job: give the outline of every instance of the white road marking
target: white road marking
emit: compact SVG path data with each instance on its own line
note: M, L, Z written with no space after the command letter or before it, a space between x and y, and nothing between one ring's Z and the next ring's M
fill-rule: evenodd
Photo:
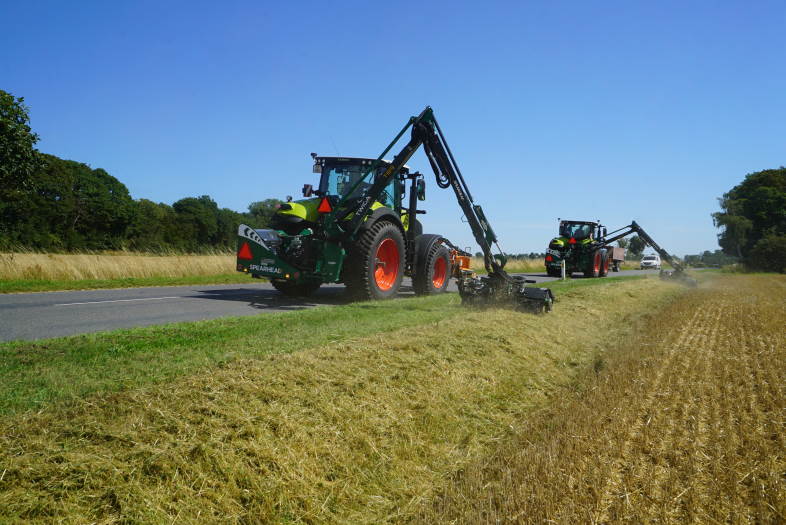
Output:
M171 296L173 297L142 298L134 299L114 300L94 301L56 304L53 306L85 305L89 304L108 303L120 302L143 301L159 300L170 299L177 299L182 297Z

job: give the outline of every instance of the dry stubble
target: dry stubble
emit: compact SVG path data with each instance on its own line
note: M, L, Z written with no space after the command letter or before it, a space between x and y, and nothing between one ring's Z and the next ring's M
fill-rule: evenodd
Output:
M475 463L453 478L436 502L424 506L421 522L492 523L589 523L737 523L741 522L786 523L786 279L782 276L726 276L707 288L692 292L661 313L630 345L609 354L603 370L589 373L580 391L566 392L563 399L517 428L516 434L491 457Z

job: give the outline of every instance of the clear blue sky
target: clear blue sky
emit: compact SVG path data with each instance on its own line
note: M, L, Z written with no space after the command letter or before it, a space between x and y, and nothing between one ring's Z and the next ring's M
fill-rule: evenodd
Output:
M297 194L303 183L314 182L309 152L375 157L410 116L431 104L476 199L485 208L506 252L543 251L560 218L602 219L611 228L637 220L668 250L680 255L718 248L710 213L717 210L717 198L751 172L786 165L786 2L641 2L633 1L563 2L365 2L349 2L3 2L0 6L0 88L26 99L42 151L105 169L127 185L133 197L169 203L186 196L211 195L221 206L243 211L251 201ZM473 245L451 191L438 189L429 175L426 230L441 233L463 245ZM409 164L425 172L429 166L420 152Z

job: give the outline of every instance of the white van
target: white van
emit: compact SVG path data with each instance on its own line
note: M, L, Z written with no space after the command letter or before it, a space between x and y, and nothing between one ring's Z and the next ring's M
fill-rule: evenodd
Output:
M661 270L661 260L659 256L654 254L650 254L643 257L640 264L640 269L656 269Z

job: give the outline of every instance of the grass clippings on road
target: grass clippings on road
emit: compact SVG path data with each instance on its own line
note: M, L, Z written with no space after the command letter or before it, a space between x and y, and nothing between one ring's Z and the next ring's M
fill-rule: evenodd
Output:
M649 316L685 290L652 278L567 287L552 315L536 316L498 309L476 311L460 309L455 295L426 299L359 305L333 327L347 332L334 335L319 330L313 339L304 334L302 351L270 354L271 344L264 332L234 340L238 347L255 352L258 357L229 360L162 383L150 384L117 393L102 393L8 416L0 425L0 463L6 471L0 481L0 519L117 522L318 522L363 523L399 522L412 516L449 477L497 448L532 410L548 405L557 389L570 383L616 341L629 337ZM394 331L362 327L390 307L426 305L409 313L420 321ZM430 311L452 310L452 315L424 322ZM181 331L180 347L185 351L189 341ZM360 308L370 308L363 318Z
M429 523L557 522L562 523L786 523L786 278L776 275L724 276L685 296L657 315L636 338L596 363L574 390L566 390L546 409L520 424L492 456L480 458L453 478L435 501L425 504L418 521Z

